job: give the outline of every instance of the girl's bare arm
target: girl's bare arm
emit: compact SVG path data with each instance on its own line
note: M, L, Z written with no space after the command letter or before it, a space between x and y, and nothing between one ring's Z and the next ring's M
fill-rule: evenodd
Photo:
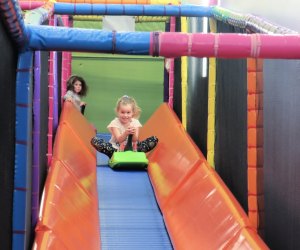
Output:
M137 127L129 127L122 133L120 133L119 129L114 127L110 129L112 134L116 139L119 143L121 143L125 141L127 139L128 135L132 134L133 136L132 141L133 139L133 143L134 142L138 140L139 132L139 128Z

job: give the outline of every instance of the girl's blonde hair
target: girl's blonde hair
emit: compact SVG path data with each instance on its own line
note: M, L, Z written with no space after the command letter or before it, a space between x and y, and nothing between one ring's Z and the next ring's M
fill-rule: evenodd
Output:
M132 106L133 112L133 117L137 119L139 118L141 113L141 109L138 105L135 99L129 96L125 95L121 97L120 97L117 102L116 104L115 111L117 113L121 105L126 105L130 104Z

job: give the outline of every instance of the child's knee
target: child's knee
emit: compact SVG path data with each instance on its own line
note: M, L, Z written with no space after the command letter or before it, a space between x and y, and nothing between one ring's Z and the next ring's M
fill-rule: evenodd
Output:
M155 148L158 142L158 138L156 136L152 136L148 138L143 141L138 143L138 146L137 151L141 152L145 152L145 153L150 151Z

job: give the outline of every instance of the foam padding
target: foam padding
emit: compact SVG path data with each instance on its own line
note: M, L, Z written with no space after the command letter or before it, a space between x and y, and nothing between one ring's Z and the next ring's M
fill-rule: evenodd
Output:
M91 154L95 155L95 150L93 146L91 145L90 141L93 136L95 136L96 131L92 124L88 123L85 117L76 109L75 110L73 105L67 105L71 103L65 102L65 104L63 108L63 112L61 114L60 119L60 123L63 123L67 125L70 130L74 133L74 136L80 137L80 141L84 147L88 148Z
M109 161L109 165L112 169L117 170L144 170L146 169L148 164L148 160L145 153L143 152L123 151L125 152L114 152L113 156L112 157Z
M100 249L100 235L98 205L97 178L96 173L96 152L90 145L90 140L95 134L94 130L76 108L69 102L65 102L55 140L52 161L46 181L41 204L40 218L36 227L36 235L34 245L39 249Z
M158 203L162 207L164 202L184 179L195 165L205 161L205 157L203 155L186 132L177 117L165 103L159 107L142 128L140 133L141 139L154 135L158 137L159 142L155 149L147 155L149 162L148 169L149 175L155 191Z
M239 249L269 249L256 232L242 208L235 198L215 171L208 163L202 154L188 135L174 113L166 104L162 104L144 126L141 131L141 137L145 138L151 135L155 135L159 138L159 142L155 149L148 156L149 161L148 170L149 176L158 202L160 206L169 235L174 249Z

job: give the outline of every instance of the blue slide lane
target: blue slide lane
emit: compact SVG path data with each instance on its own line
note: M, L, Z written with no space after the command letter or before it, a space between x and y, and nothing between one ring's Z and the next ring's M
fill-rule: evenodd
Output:
M164 250L173 249L167 232L164 223L162 215L156 202L154 194L147 172L143 171L115 171L106 165L101 165L97 167L97 177L99 201L99 206L100 228L102 250L109 250L120 249L124 250L128 249L132 250L136 249L140 250L153 249L157 250L161 249ZM107 140L107 136L99 136Z

